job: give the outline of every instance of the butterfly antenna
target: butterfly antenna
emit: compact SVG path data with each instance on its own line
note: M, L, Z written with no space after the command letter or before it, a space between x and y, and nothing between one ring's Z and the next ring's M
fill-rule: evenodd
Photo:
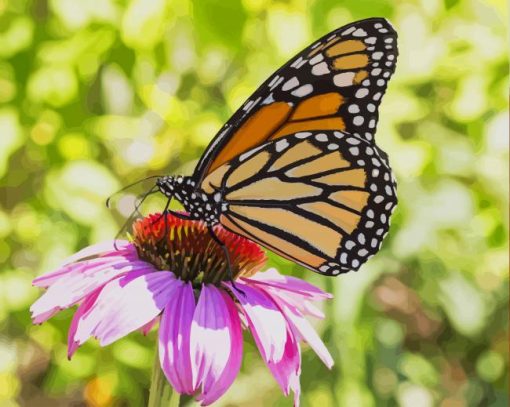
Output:
M124 191L132 187L149 179L157 178L161 178L163 176L159 175L152 175L154 176L149 176L145 178L141 179L126 186L115 192L107 198L106 203L106 207L110 209L111 199L115 196Z
M146 198L150 195L158 192L157 186L155 184L148 192L144 194L142 198L137 202L133 211L124 223L117 234L116 235L114 239L114 247L117 251L119 250L117 246L117 241L121 235L139 212L138 210Z

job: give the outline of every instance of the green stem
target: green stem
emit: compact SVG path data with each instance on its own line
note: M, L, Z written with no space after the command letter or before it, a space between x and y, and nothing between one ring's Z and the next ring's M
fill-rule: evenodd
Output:
M158 353L156 350L156 355L153 367L152 374L150 392L149 396L148 407L178 407L180 400L180 394L173 389L167 380L160 366Z

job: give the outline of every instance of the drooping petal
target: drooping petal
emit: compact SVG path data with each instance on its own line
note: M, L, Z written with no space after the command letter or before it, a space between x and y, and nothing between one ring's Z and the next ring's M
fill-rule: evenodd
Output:
M286 331L287 335L284 350L284 354L280 360L273 362L265 362L286 396L292 391L294 394L294 405L299 406L300 386L299 378L301 370L301 357L300 348L298 343L290 328Z
M294 277L280 274L276 269L272 268L264 272L260 272L253 275L248 278L241 278L250 283L255 284L268 285L286 291L316 300L320 300L332 298L332 294L328 293L309 283L301 279Z
M176 286L174 274L166 271L154 272L150 271L134 272L112 281L105 285L90 308L79 317L73 341L79 345L85 342L91 335L98 338L102 346L107 345L148 323L160 313L172 295Z
M230 386L239 372L242 358L242 334L239 316L234 302L228 295L212 285L204 285L195 311L191 329L191 351L194 388L201 388L202 393L197 397L204 406L212 403L220 397Z
M239 290L235 289L231 283L224 283L233 293L241 305L243 312L246 317L249 328L260 351L263 357L266 362L273 362L281 360L284 353L287 333L287 323L283 315L278 307L272 299L263 291L258 288L245 284L240 281L235 283Z
M142 271L147 272L156 270L153 266L148 263L141 261L131 261L121 257L113 257L109 258L99 258L66 266L71 268L67 273L59 277L48 289L31 307L32 318L34 323L42 323L60 310L67 308L79 302L86 296L109 281L117 277L130 272Z
M317 354L326 366L331 369L334 363L331 355L323 342L313 327L305 318L298 307L296 307L289 303L283 298L279 296L278 290L269 289L268 292L278 305L284 314L292 328L299 338L301 338L309 344L310 346Z
M193 289L191 283L184 283L176 279L176 288L165 307L161 317L159 332L159 354L161 366L165 375L176 391L180 393L193 394L195 389L193 385L193 380L190 353L190 341L191 325L195 309L195 302Z

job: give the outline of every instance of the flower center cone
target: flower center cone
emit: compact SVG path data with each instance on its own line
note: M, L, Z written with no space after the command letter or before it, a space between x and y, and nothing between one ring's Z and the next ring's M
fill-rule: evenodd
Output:
M136 247L140 258L154 265L158 270L170 270L179 278L197 285L210 283L218 285L223 281L229 281L240 276L249 276L257 272L262 267L266 260L265 252L256 244L245 238L230 232L219 225L213 227L214 233L225 246L229 254L228 260L224 250L213 237L204 222L180 219L170 214L154 214L133 223L133 242ZM231 277L229 271L229 259L230 263Z

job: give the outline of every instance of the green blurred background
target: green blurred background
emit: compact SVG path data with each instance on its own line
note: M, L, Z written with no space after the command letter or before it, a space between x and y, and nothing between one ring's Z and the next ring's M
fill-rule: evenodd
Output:
M104 349L91 339L69 363L66 358L66 334L73 310L65 311L41 326L31 326L28 307L41 294L30 282L83 246L115 236L122 221L131 211L135 195L148 189L149 182L117 198L114 211L105 209L105 198L121 186L150 174L190 173L209 140L234 111L267 76L312 40L350 21L373 16L389 17L399 33L400 56L396 72L382 105L377 141L388 152L398 180L400 204L382 251L359 272L333 279L321 278L273 255L269 261L283 272L300 276L335 293L335 299L324 306L328 318L316 325L337 361L330 373L305 344L303 356L302 399L303 406L402 406L415 407L508 406L508 110L507 10L505 1L449 0L287 0L178 0L0 0L0 314L0 406L140 406L145 403L156 341L155 331L146 338L137 332ZM251 342L247 343L242 373L218 406L290 406L292 401L283 397ZM162 203L155 199L144 206L143 213L162 209Z

